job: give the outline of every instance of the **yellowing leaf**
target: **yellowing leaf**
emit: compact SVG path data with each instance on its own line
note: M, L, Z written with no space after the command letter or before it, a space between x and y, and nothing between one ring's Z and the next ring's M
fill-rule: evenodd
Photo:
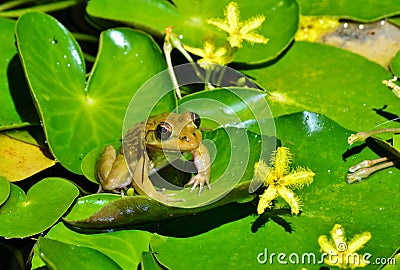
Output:
M56 162L45 155L40 147L17 140L3 134L0 134L0 175L5 177L11 182L23 180L32 175L54 165Z

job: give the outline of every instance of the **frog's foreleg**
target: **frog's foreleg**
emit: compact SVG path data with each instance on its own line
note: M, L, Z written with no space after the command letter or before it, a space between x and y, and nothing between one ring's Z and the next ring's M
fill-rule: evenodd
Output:
M202 144L201 144L199 148L198 148L193 151L192 152L194 164L197 170L197 175L193 176L190 180L186 185L194 185L191 189L192 192L198 185L199 187L199 195L200 195L203 189L204 184L207 184L208 189L211 190L210 182L211 160L209 152L206 146Z

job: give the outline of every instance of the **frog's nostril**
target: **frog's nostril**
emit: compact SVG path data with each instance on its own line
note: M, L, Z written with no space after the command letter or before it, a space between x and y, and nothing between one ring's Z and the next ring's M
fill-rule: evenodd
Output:
M187 142L189 142L189 138L186 136L182 136L181 139Z

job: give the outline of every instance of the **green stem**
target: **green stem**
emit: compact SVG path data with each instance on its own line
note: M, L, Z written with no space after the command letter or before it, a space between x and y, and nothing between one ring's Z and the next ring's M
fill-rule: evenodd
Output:
M76 0L73 0L69 1L64 1L45 4L31 7L23 8L15 10L4 11L0 12L0 17L11 18L19 17L24 14L28 12L34 11L38 11L46 13L63 9L73 6L79 2Z
M164 44L163 48L167 64L169 73L176 93L179 99L183 98L182 97L178 82L173 68L171 56L171 52L173 48L173 47L169 41L169 40L166 39L164 43Z
M389 159L385 157L373 160L365 160L362 162L348 169L351 173L347 175L347 182L350 184L356 181L361 181L361 180L366 178L370 175L375 172L395 165L396 164L392 161L387 161ZM375 166L375 164L379 164L377 163L382 163L380 164Z
M206 76L204 82L205 80L205 90L209 90L210 88L209 89L209 84L210 80L211 72L210 70L206 69Z
M99 39L95 36L87 34L76 32L72 32L72 34L75 38L76 40L81 41L89 42L93 42L95 43L99 41Z
M370 137L374 135L385 133L400 133L400 128L383 128L381 129L373 130L366 132L358 132L357 134L353 134L348 138L348 142L351 146L354 142L361 142L365 141L368 137Z
M35 1L29 0L17 0L15 1L11 1L1 4L0 5L0 11L8 10L21 5L31 3Z
M218 66L218 68L220 71L220 72L216 85L217 87L221 86L221 83L226 71L226 66Z
M199 79L204 80L204 78L199 69L197 64L194 61L190 55L184 48L179 38L175 34L171 32L169 35L169 38L170 42L174 48L178 49L186 59L187 59L194 69L196 74L199 78Z

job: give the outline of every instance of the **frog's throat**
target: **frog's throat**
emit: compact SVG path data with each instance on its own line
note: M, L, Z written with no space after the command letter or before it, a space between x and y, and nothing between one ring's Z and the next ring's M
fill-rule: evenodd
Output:
M180 158L182 154L178 151L170 151L163 149L156 148L152 148L148 147L147 149L147 153L149 158L152 162L154 164L154 168L159 168L163 167L167 165L171 162L175 160Z

